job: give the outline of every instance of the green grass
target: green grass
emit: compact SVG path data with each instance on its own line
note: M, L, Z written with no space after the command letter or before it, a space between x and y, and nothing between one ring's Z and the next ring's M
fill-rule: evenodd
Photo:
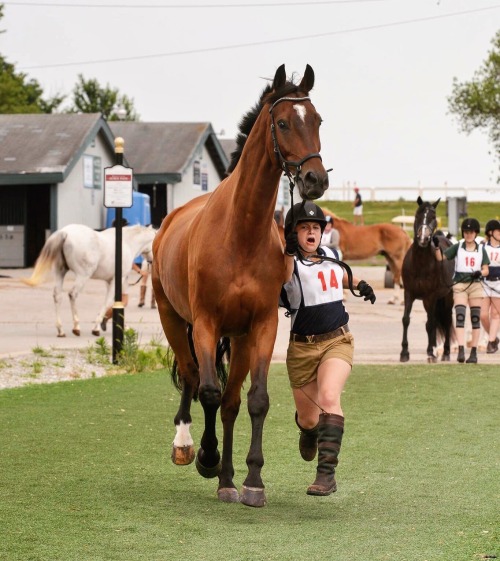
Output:
M372 202L364 200L363 205L363 211L365 224L390 223L393 218L404 213L407 216L414 216L417 208L416 201L378 201ZM483 228L487 221L494 218L500 219L500 205L497 203L479 202L467 202L468 216L477 218ZM352 222L352 202L348 201L339 202L335 201L322 201L320 205L329 209L337 215ZM441 219L441 226L446 229L447 225L446 200L442 200L437 207L437 211L438 215Z
M168 458L174 433L173 418L180 401L165 371L27 387L0 391L0 560L13 561L155 561L175 559L250 561L278 560L393 561L472 561L499 556L499 500L498 399L500 384L497 366L438 365L356 366L346 388L343 405L346 416L346 431L338 473L339 492L330 497L308 497L304 492L314 475L314 463L304 463L298 454L294 412L284 366L273 365L269 380L271 407L265 426L264 450L266 462L263 471L268 502L264 509L252 509L239 504L224 504L216 501L216 480L201 479L193 466L175 467ZM244 400L235 433L235 481L240 487L246 473L245 457L249 441L249 421ZM201 405L193 404L193 436L198 444L202 428Z

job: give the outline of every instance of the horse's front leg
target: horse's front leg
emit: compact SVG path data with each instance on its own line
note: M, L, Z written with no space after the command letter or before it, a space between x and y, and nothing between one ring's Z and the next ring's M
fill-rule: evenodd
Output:
M68 294L72 313L73 323L73 327L72 331L74 335L79 336L81 332L80 327L79 319L76 304L76 300L83 287L89 278L89 276L79 276L77 275L73 286Z
M405 290L404 303L404 312L402 320L403 328L402 349L400 355L400 362L408 362L410 357L408 349L408 330L410 323L410 318L413 302L408 292Z
M215 365L216 361L216 350L218 335L210 324L197 321L193 326L193 331L195 351L198 358L200 382L198 393L200 402L204 411L205 425L196 459L196 466L198 471L203 477L210 478L217 476L220 472L221 467L220 454L218 448L218 440L216 434L216 416L221 403L222 392L217 377Z
M221 470L219 477L218 498L224 502L239 502L239 494L233 482L234 473L233 458L234 425L240 409L241 401L241 388L249 370L249 346L245 337L231 339L231 361L228 381L222 397L221 410L221 417L223 428L223 448Z
M97 316L96 316L94 325L92 329L92 334L96 336L100 336L100 327L106 312L112 306L113 302L113 297L112 290L114 287L113 279L106 281L106 293L103 305L98 312Z
M251 385L247 397L252 429L250 449L246 461L249 470L241 491L240 500L245 505L257 507L265 506L266 500L261 473L264 462L262 445L264 424L269 408L269 397L267 389L267 377L277 330L277 313L276 317L264 324L263 328L259 330L255 328L252 334L254 340L250 342L250 346L253 350L250 363Z
M199 380L198 368L192 355L190 347L186 321L181 318L175 311L166 297L161 285L156 281L155 291L160 318L163 329L176 361L176 368L172 369L172 377L174 384L181 387L181 399L179 407L174 419L176 434L172 444L171 459L175 465L187 465L193 462L195 455L195 451L192 437L190 431L192 420L190 412L193 397L198 388Z

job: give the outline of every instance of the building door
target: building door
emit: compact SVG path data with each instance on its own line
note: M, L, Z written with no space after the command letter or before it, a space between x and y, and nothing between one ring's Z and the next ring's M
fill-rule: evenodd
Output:
M143 193L148 194L150 198L151 218L152 224L155 229L159 228L163 220L168 213L166 191L166 184L162 183L156 183L151 185L143 184L139 185L138 190Z

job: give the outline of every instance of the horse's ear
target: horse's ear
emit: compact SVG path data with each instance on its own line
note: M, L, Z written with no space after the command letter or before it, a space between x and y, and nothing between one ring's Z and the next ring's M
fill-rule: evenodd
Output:
M421 196L418 196L417 201L417 205L420 206L423 204L423 200L422 200Z
M437 207L440 201L440 198L438 198L433 204L432 202L432 207L435 208Z
M286 82L286 77L285 64L282 64L276 71L275 76L273 82L273 91L277 91L278 90L284 86Z
M301 82L299 86L300 91L308 92L313 89L315 78L314 72L311 66L307 63L304 75Z

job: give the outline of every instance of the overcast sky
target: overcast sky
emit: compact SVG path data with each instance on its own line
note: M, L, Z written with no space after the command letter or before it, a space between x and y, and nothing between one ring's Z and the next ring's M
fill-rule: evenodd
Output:
M240 118L257 100L268 77L272 78L277 67L284 62L288 73L302 74L308 62L317 74L312 100L324 120L321 136L324 164L334 169L330 176L333 186L356 182L360 186L439 186L492 187L498 174L486 135L478 132L465 136L447 109L447 97L451 94L453 77L461 81L470 80L492 47L491 42L500 25L500 1L490 0L365 0L290 2L279 0L98 0L50 0L45 2L5 1L4 18L0 25L7 32L0 35L0 53L30 77L39 81L47 94L70 93L80 74L111 86L132 98L142 121L208 121L226 137L235 137Z

